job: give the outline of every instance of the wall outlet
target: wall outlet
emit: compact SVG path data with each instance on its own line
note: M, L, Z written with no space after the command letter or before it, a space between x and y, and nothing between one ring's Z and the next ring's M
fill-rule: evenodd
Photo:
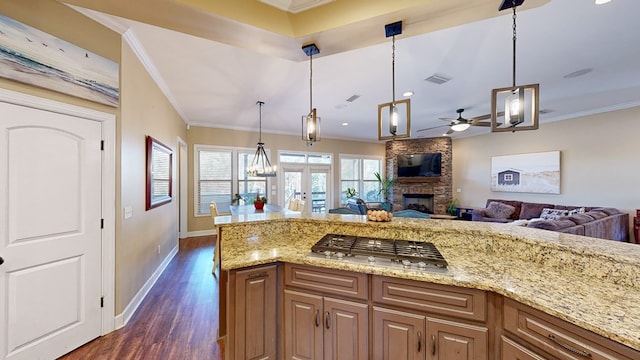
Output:
M462 189L461 191L461 188L457 188L456 191L457 193L461 193Z
M128 219L132 217L132 207L130 206L126 206L124 209L123 213L124 215L124 219Z

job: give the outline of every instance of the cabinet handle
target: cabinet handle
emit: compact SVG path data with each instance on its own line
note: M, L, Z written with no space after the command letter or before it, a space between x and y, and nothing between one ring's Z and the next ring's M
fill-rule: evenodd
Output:
M327 330L330 329L330 313L328 312L326 312L325 317L325 325Z
M577 350L579 349L574 348L571 346L563 343L557 339L556 338L553 334L548 334L548 338L558 345L567 350L581 356L591 358L591 353L587 351Z
M436 356L436 340L435 335L432 335L431 338L431 348L432 355Z
M417 351L420 352L421 352L422 344L422 335L420 331L417 334L418 340L418 344Z
M320 326L319 311L320 310L316 310L315 315L315 326L318 327Z
M268 277L268 276L267 272L263 271L264 272L254 273L249 275L248 278L250 279L254 279Z

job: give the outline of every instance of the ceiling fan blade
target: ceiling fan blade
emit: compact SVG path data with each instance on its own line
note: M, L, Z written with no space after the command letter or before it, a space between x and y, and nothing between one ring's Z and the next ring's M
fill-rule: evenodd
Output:
M471 125L473 126L490 127L491 127L491 123L489 122L472 122Z
M421 132L430 130L438 128L450 126L448 125L441 125L439 126L438 126L427 128L416 130L416 132Z
M445 135L449 135L455 132L453 129L449 129L445 134Z
M479 116L469 119L472 123L474 122L491 119L491 114L487 114ZM502 117L504 116L504 112L502 111L501 111L497 113L497 117Z
M440 119L438 120L449 121L454 121L458 119L453 118L448 118L442 117L437 119Z
M474 122L475 121L479 121L486 120L491 118L491 114L485 114L487 115L478 116L470 119L470 121Z

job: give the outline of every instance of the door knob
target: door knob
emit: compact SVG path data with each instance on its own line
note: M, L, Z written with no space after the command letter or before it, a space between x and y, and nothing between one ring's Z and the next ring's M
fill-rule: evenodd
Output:
M0 264L1 266L4 262L4 260L1 256L0 258Z

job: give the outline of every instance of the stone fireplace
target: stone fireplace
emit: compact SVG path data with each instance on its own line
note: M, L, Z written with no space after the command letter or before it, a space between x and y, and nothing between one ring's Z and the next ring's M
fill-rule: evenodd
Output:
M424 213L433 214L434 212L434 198L433 194L403 194L403 209L417 210Z
M407 209L406 202L417 203L426 207L434 214L446 214L447 208L453 197L452 184L452 142L450 137L441 137L437 138L431 138L387 141L385 151L385 166L386 174L391 174L396 180L390 199L394 211ZM441 153L441 176L431 178L419 177L413 178L397 178L397 159L399 154L436 153Z

